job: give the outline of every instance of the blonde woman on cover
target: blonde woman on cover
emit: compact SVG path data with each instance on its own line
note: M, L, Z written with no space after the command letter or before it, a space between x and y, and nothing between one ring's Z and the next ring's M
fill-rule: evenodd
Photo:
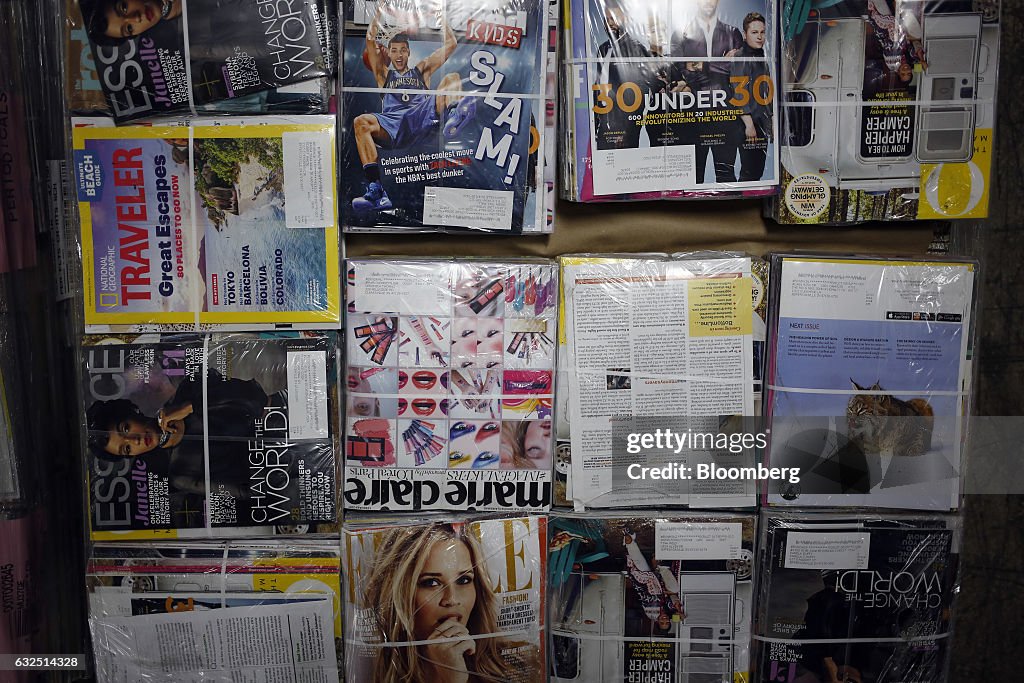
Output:
M364 606L374 610L383 643L420 642L424 645L381 647L374 663L372 680L376 683L490 683L529 679L530 671L520 658L503 657L501 651L523 645L495 637L474 638L470 636L498 633L497 600L490 583L482 551L478 542L465 527L458 529L447 523L435 523L426 528L419 526L390 529L381 539L366 590Z

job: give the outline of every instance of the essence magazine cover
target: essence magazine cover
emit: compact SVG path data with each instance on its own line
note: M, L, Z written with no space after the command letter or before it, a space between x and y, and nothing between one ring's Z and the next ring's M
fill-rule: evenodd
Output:
M544 166L548 38L548 0L361 0L346 6L342 60L342 220L347 230L446 230L508 233L549 232L545 211Z
M334 348L337 341L333 334L265 333L258 335L171 336L106 341L98 337L87 338L83 350L90 523L93 540L250 534L265 535L329 531L338 520L336 470L332 421L337 399Z
M334 11L330 2L254 0L78 0L84 28L91 44L93 60L112 116L120 123L142 118L194 112L198 106L327 76L332 73L334 42L329 14Z
M778 184L776 73L777 33L773 0L658 0L654 2L631 0L566 0L564 29L568 59L563 81L576 105L568 121L573 134L566 158L571 160L573 180L567 199L595 201L727 196L757 196L771 193Z
M772 328L766 405L771 431L766 457L771 467L797 467L801 470L800 482L765 481L765 502L772 505L821 506L861 506L942 511L960 507L965 417L969 412L975 278L978 265L969 261L915 261L823 256L778 256L773 257L771 314Z
M767 214L781 223L856 223L875 220L984 218L988 211L995 124L995 99L999 56L1000 0L842 0L835 2L789 5L783 21L782 92L785 120L781 151L782 173L780 194L769 202Z
M345 520L342 546L345 600L346 680L380 683L535 683L546 679L545 587L547 520L545 516L488 518L442 515L425 516L399 522L353 515Z
M953 598L957 591L959 523L955 516L891 514L858 519L838 514L763 513L759 554L758 613L754 639L758 650L757 683L834 683L838 680L859 683L943 683L947 676Z
M76 114L112 115L104 93L92 48L77 0L62 0L65 13L62 24L66 65L64 70L65 94L68 110ZM195 110L200 113L241 114L306 114L327 113L330 83L328 76L221 100L215 100L205 103L195 102Z
M345 504L348 509L540 511L551 505L556 304L558 288L556 263L539 258L506 261L353 259L348 261L348 312L346 316Z
M203 325L234 325L236 329L268 328L279 322L304 327L336 327L340 318L333 117L309 116L196 121L190 126L94 126L91 119L74 119L74 161L81 226L86 327L89 332L132 331L142 329L193 329Z
M756 519L754 514L660 512L642 513L554 514L550 519L549 565L552 639L552 681L559 683L730 683L749 678L753 566Z

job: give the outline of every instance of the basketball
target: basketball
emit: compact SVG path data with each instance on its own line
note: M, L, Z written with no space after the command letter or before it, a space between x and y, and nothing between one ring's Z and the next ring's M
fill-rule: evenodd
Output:
M387 47L382 45L375 45L377 51L384 66L390 66L390 60ZM364 48L362 59L364 65L367 69L371 68L369 57L369 48Z

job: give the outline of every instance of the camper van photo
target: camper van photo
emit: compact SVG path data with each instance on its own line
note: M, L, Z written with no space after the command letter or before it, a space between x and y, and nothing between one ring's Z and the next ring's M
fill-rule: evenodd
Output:
M909 0L846 0L813 12L783 47L784 120L781 155L783 174L782 196L774 203L774 217L781 222L847 222L925 218L981 217L987 210L989 162L994 106L998 36L998 13L971 3Z

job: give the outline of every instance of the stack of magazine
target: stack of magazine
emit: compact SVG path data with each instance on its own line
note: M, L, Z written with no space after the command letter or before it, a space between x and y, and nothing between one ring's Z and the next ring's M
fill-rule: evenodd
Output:
M726 253L675 255L573 255L561 257L565 314L560 335L566 349L559 372L567 377L568 419L572 449L569 464L558 462L567 475L566 496L577 508L676 505L695 507L742 507L755 505L755 491L751 481L701 481L696 478L640 481L628 477L628 466L697 465L715 463L729 466L752 465L754 454L748 449L722 449L712 436L731 428L730 418L753 415L754 399L754 320L762 320L755 314L751 257ZM628 442L628 435L666 427L685 434L713 435L666 449L642 448Z
M777 41L776 3L772 0L745 2L730 0L683 3L666 0L635 2L631 0L565 0L563 7L561 102L564 132L561 142L561 196L574 201L626 201L771 195L778 184Z
M273 329L276 324L335 329L340 319L340 289L334 155L334 124L332 116L258 117L226 120L194 120L188 125L119 126L97 125L97 119L73 119L73 161L80 218L86 328L92 332L198 328Z
M780 192L766 203L766 215L783 224L858 223L868 221L979 219L988 215L995 122L1000 23L1000 2L908 2L892 0L848 0L787 7L782 48L784 68L778 87L785 115L782 132Z
M953 598L958 590L959 519L952 515L913 515L892 513L868 516L846 513L767 512L762 513L758 563L760 570L757 623L754 639L757 647L757 681L764 683L826 683L838 680L872 682L936 683L947 679Z
M547 521L545 516L484 517L469 515L392 516L387 518L348 515L342 538L343 573L345 578L345 679L353 681L422 680L471 680L531 683L546 680L545 590Z
M329 333L265 333L205 335L147 335L116 338L89 337L85 340L82 385L88 393L84 405L91 533L94 540L239 535L307 534L336 530L339 519L334 441L334 412L337 401L335 356L336 336Z
M281 675L284 680L335 680L341 647L341 606L340 561L337 545L233 541L228 543L138 544L96 545L86 571L97 672L102 680L160 679L172 670L179 680L213 676L236 676L241 672L265 681ZM174 647L167 647L169 634L174 633ZM290 678L293 673L307 678Z
M552 231L547 185L553 182L553 165L547 157L553 128L548 112L552 52L548 49L551 6L549 0L511 0L481 4L466 0L396 2L365 0L344 6L341 80L341 217L348 230L377 232L442 231L514 234L543 233Z
M64 94L66 110L81 117L69 120L67 209L80 223L81 289L67 288L84 303L79 377L88 536L96 545L87 570L90 622L98 681L231 679L337 681L341 649L340 559L336 547L316 545L340 531L338 347L341 306L336 118L333 114L339 4L323 0L58 0L67 7L63 24Z
M201 112L214 113L321 113L326 112L328 80L334 69L334 3L318 0L303 0L285 3L238 0L145 0L135 3L112 0L80 0L69 4L66 26L68 107L73 111L111 114L120 123L139 119Z
M860 506L941 511L960 508L963 442L970 405L973 320L977 264L970 261L944 260L919 261L812 254L773 256L770 360L767 376L766 411L772 427L766 458L771 467L800 467L801 482L768 481L763 501L772 505L823 506Z
M557 264L546 259L484 260L351 259L348 264L346 332L345 503L348 509L542 511L551 505L555 339L558 281Z
M749 677L756 518L754 514L669 512L656 510L641 513L627 511L584 514L556 513L550 520L548 567L552 624L552 681L628 681L674 683L745 680Z

